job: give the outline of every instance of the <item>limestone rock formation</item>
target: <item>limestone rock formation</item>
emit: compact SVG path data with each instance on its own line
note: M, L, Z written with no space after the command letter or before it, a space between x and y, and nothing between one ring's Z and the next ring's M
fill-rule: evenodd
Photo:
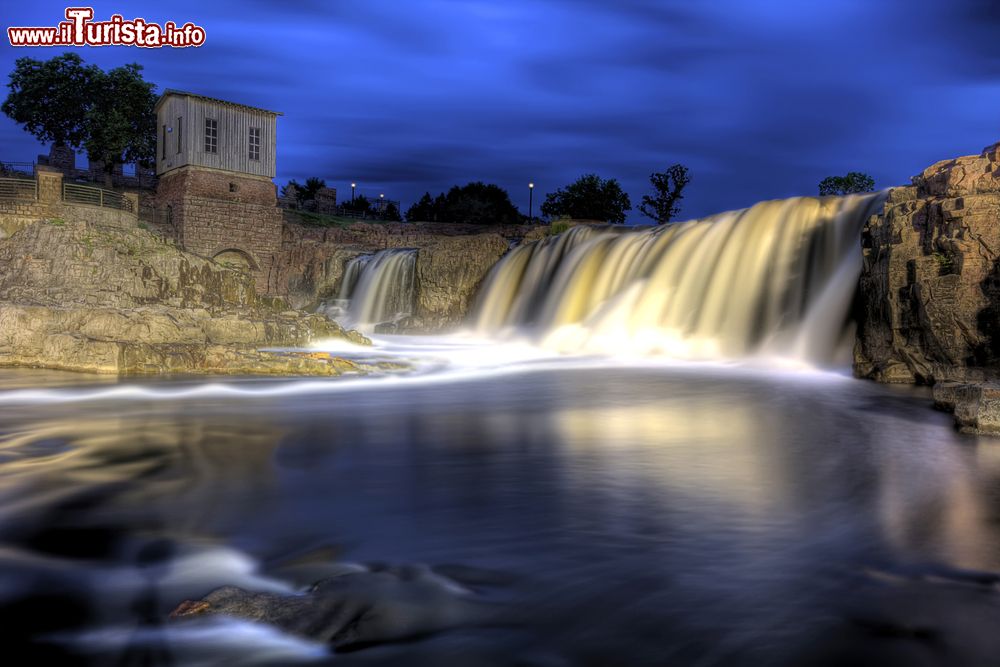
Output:
M368 340L356 332L348 332L324 317L291 310L279 300L258 296L251 275L182 251L170 242L141 229L122 229L81 222L38 222L0 241L0 365L19 365L107 373L183 373L296 374L332 375L357 370L350 362L315 356L274 354L257 350L267 346L302 346L316 339L341 337L363 345Z
M357 223L342 227L312 228L286 220L282 253L279 263L278 282L286 292L289 303L296 308L314 309L323 300L338 294L346 264L356 256L389 248L417 248L416 309L412 318L403 323L406 330L425 333L441 331L460 323L468 311L478 287L493 266L507 250L512 240L536 236L548 227L528 226L483 226L448 223Z
M485 234L468 237L458 237L444 238L418 251L416 263L416 307L410 328L417 330L434 331L460 324L469 310L478 288L491 269L508 250L509 244L504 238L496 234Z
M975 382L971 383L953 382L939 382L933 389L935 407L954 414L956 426L963 432L979 434L1000 435L1000 384L993 382Z
M911 186L891 189L882 215L873 216L864 229L862 239L864 257L860 288L860 319L855 351L854 374L884 382L932 384L944 380L983 380L1000 375L1000 144L993 144L980 154L939 162L915 177Z

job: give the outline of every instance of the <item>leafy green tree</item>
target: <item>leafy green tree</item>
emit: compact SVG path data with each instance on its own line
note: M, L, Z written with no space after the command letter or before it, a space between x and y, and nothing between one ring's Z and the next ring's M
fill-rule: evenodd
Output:
M477 224L519 224L521 215L510 200L508 192L496 185L476 181L462 186L453 186L445 196L443 216L439 216L444 221Z
M303 205L309 201L314 201L319 190L326 187L325 180L315 177L309 177L304 184L300 184L294 179L290 179L286 185L282 188L282 196L287 196L290 192L294 194L296 200L299 205Z
M843 195L875 191L875 181L870 175L860 172L850 172L843 176L831 176L824 179L819 183L819 193L821 196L830 195Z
M424 194L419 201L408 209L406 217L410 221L430 221L481 224L520 224L522 216L510 200L508 193L497 185L480 182L472 182L462 186L454 186L445 194L432 198L429 192Z
M41 141L86 150L90 160L102 162L108 174L112 174L119 163L134 162L150 167L155 161L156 134L154 106L156 101L155 86L143 79L140 64L130 64L104 72L99 67L85 64L77 54L67 53L44 62L25 57L17 60L8 84L9 94L0 109Z
M406 219L411 222L420 221L436 221L438 212L434 200L429 192L425 192L425 194L415 203L409 207L406 212Z
M147 167L154 165L156 145L155 85L144 80L141 73L143 67L133 63L110 70L95 77L92 103L86 111L85 118L87 133L84 144L89 160L102 162L107 174L113 174L116 165L135 162Z
M386 206L382 214L384 220L397 222L402 220L399 209L395 203L390 202Z
M371 212L371 203L365 195L359 195L352 201L347 201L342 205L345 210L351 211L360 214L366 214Z
M652 173L649 178L654 190L654 195L644 195L639 208L641 213L654 220L659 224L666 224L678 214L680 210L679 202L683 197L683 191L690 181L689 169L685 166L680 164L674 164L665 171Z
M315 177L308 177L305 183L299 190L303 201L311 200L315 200L316 194L322 189L326 187L325 180Z
M29 57L18 58L7 85L9 92L0 110L43 143L53 142L57 145L80 149L88 134L86 116L93 103L92 94L95 88L95 80L104 75L98 67L85 64L78 54L69 52L43 62Z
M626 212L632 209L630 200L616 179L603 179L594 174L586 174L568 186L547 195L541 207L542 214L550 218L566 218L600 220L620 224L625 222Z

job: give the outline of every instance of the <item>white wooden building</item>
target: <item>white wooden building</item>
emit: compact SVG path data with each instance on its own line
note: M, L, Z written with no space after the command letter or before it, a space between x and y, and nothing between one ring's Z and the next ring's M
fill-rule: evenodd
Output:
M275 177L276 151L276 120L280 113L182 91L167 89L156 102L157 129L156 175L160 176L180 167L191 166L226 170L271 179Z

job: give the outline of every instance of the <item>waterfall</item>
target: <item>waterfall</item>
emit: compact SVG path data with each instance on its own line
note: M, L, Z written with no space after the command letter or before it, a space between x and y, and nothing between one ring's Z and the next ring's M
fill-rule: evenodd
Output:
M641 231L610 227L577 226L562 234L515 249L495 266L479 296L473 319L480 333L530 333L548 347L567 352L624 352L700 359L741 357L756 353L789 356L814 362L832 362L850 335L849 315L861 267L860 230L867 218L881 208L884 193L837 197L807 197L761 202L749 208Z
M372 330L378 325L395 323L412 314L415 294L415 268L417 251L413 249L387 249L374 254L358 256L347 263L338 297L332 307L327 308L327 314L348 326L365 330Z

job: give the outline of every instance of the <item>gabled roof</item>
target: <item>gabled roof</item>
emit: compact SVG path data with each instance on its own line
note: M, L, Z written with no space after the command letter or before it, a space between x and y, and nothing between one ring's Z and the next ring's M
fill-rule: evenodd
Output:
M164 90L155 105L154 110L158 110L160 106L167 97L172 95L175 96L189 97L205 101L224 105L246 110L264 113L276 116L285 115L281 112L273 111L207 96L189 92L169 88Z

